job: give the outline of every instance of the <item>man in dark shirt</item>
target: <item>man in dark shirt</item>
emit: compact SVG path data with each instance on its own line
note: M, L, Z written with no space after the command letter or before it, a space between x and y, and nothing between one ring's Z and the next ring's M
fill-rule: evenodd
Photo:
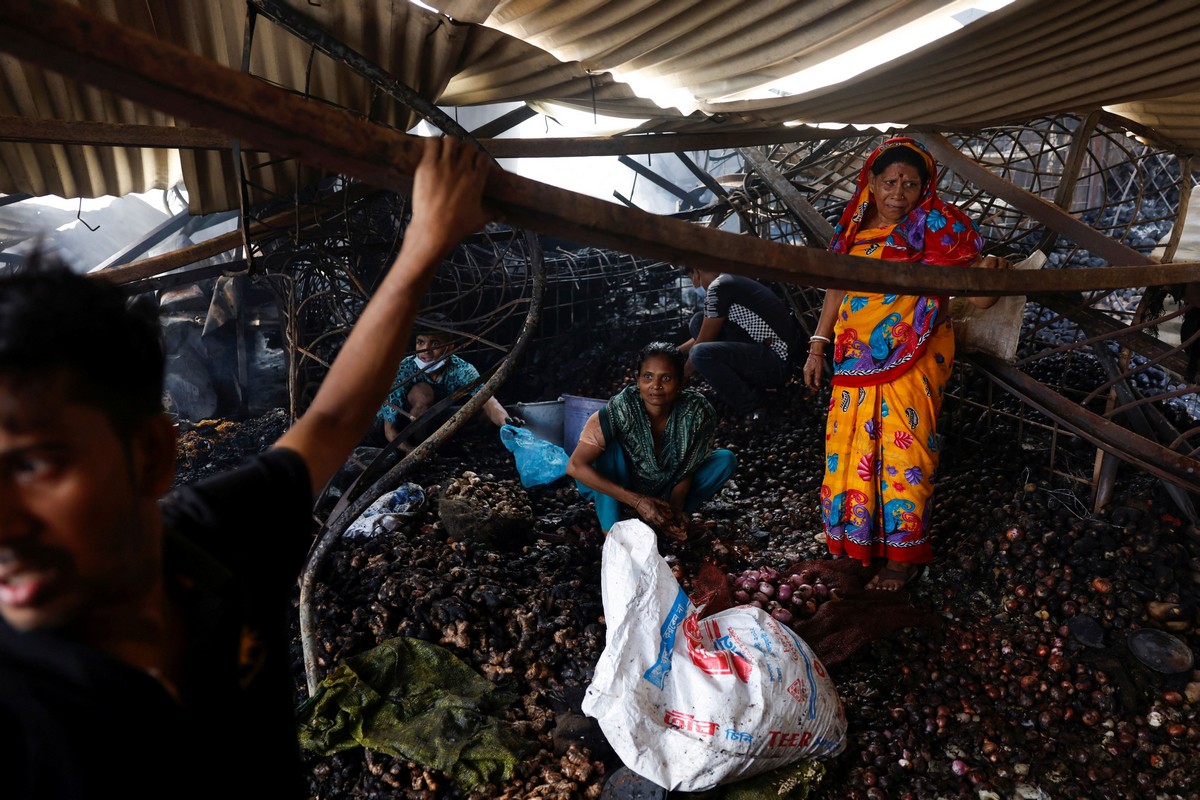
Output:
M267 452L235 470L169 494L176 460L175 429L161 409L164 364L158 320L127 306L119 288L58 268L29 266L0 280L0 760L4 798L255 798L304 796L295 724L287 615L296 580L311 543L313 498L345 460L374 419L405 349L416 310L437 265L453 245L488 221L479 199L489 164L484 153L451 140L428 139L413 184L413 216L396 260L350 334L307 412Z
M735 413L753 420L762 418L766 413L763 389L782 387L790 377L789 364L795 344L793 319L785 305L766 285L747 277L688 267L687 274L694 286L706 289L704 312L697 312L690 321L690 339L678 348L689 356L686 368L688 375L697 373L707 380L718 397L734 409Z

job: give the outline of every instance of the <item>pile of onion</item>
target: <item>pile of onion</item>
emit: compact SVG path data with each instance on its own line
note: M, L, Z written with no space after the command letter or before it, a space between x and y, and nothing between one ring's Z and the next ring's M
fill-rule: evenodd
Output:
M830 587L824 583L815 571L807 570L801 573L785 574L769 566L746 569L741 574L727 573L735 603L750 605L765 610L781 623L790 624L811 617L820 605L831 597Z

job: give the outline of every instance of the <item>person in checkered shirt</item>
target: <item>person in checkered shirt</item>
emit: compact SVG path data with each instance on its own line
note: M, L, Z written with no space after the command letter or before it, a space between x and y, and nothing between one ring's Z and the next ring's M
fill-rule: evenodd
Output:
M689 377L696 373L708 382L719 399L731 406L735 413L751 420L759 420L766 416L764 389L783 387L790 377L790 361L796 345L794 321L786 306L768 286L752 278L690 267L685 270L694 285L706 291L704 311L695 313L689 324L691 338L678 347L689 357L685 368Z

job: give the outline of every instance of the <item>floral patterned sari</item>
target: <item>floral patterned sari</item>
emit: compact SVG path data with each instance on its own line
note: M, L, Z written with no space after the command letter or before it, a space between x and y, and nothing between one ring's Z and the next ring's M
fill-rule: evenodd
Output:
M950 322L942 313L946 298L848 291L834 327L832 391L827 419L825 477L819 494L829 550L835 555L850 555L868 566L873 558L884 557L904 563L922 563L932 560L928 532L934 476L938 460L936 421L954 359L954 340ZM967 266L978 257L983 242L968 217L936 196L936 168L930 156L913 139L890 139L872 154L860 175L856 194L844 213L829 247L832 251L887 260ZM921 199L905 219L893 226L861 228L872 199L867 179L876 157L894 145L911 147L925 158L930 177Z

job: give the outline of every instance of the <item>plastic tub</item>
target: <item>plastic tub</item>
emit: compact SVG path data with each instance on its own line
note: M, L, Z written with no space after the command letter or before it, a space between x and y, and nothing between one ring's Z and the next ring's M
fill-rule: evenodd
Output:
M607 400L570 395L562 395L563 411L562 446L569 454L573 451L578 442L582 430L588 418L606 404Z
M563 446L564 428L564 404L561 400L529 403L517 403L512 406L513 413L525 420L526 426L534 435L540 439L551 442L559 446Z

